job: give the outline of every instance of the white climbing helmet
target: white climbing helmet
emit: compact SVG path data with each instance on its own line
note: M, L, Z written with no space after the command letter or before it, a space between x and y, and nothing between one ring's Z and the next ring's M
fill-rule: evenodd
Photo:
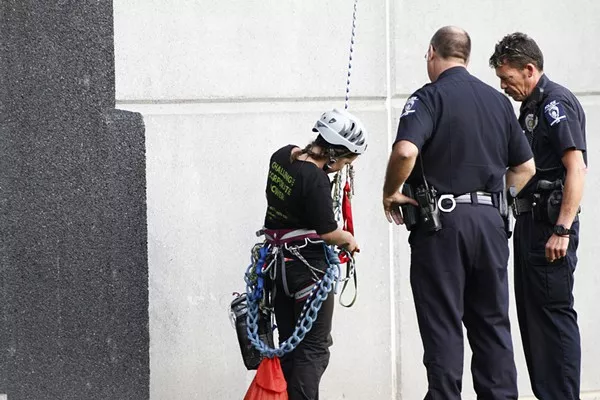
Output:
M345 110L333 109L322 114L312 130L319 133L325 141L333 145L340 145L346 148L351 152L357 154L362 154L366 151L367 145L367 133L359 119Z

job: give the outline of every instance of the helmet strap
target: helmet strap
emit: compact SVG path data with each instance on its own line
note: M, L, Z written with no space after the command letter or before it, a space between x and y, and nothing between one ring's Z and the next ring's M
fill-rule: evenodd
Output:
M331 169L331 165L336 163L336 159L332 157L330 157L328 162L326 163L325 164L323 168L324 171L327 172Z

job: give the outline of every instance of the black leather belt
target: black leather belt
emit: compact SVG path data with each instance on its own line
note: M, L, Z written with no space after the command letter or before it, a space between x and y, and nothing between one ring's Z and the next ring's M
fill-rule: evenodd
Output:
M531 212L533 208L531 200L524 198L515 198L512 205L513 215L516 217L523 214L529 213Z

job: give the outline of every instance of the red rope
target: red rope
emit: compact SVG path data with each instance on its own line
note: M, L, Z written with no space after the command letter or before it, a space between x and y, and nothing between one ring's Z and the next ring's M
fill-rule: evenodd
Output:
M348 181L346 181L343 191L342 206L342 215L344 223L342 228L354 235L354 229L353 220L350 197L351 189L350 185ZM350 260L346 252L340 252L339 257L341 263L346 263Z

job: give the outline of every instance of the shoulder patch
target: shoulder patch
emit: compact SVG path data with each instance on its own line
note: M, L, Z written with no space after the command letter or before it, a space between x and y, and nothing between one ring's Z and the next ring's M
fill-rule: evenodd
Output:
M418 101L419 101L418 97L414 96L411 96L407 101L404 107L401 115L400 118L402 118L410 114L415 112L418 106Z
M544 114L551 127L552 126L559 123L567 118L566 114L562 105L558 100L554 100L544 106Z

